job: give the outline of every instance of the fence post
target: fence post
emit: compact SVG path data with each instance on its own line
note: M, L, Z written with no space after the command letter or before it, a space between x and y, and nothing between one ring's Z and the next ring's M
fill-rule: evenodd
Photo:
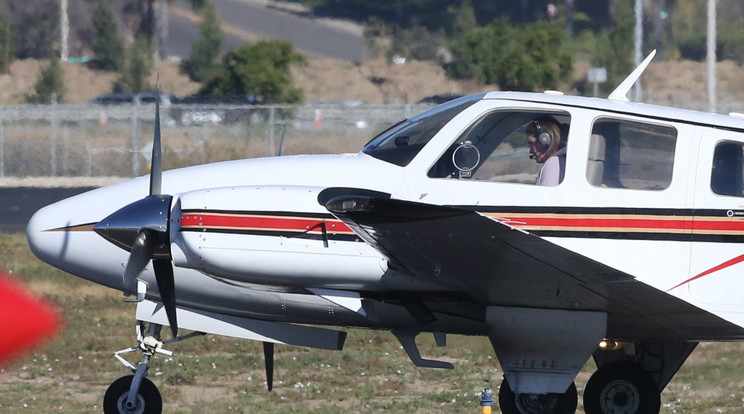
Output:
M50 146L50 164L51 176L56 176L57 172L56 145L58 124L56 111L57 107L57 101L56 94L53 94L51 100L51 128L52 130Z
M87 177L91 177L92 173L92 151L89 140L86 140L85 144L86 150L86 175Z
M61 168L63 176L70 173L68 168L69 162L69 148L71 144L69 137L69 129L67 125L62 128L63 132L63 140L62 159L62 163Z
M268 133L269 145L269 156L275 156L275 143L274 130L274 126L275 106L271 105L269 113L269 129Z
M132 168L133 176L135 177L139 175L140 168L139 161L139 145L138 122L138 118L139 100L137 100L132 107L133 112L132 119L131 143L132 149Z

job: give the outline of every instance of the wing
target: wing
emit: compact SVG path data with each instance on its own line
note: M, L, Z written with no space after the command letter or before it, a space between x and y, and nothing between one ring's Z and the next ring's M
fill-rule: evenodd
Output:
M744 329L721 318L641 282L629 275L524 231L469 210L347 193L325 202L326 208L350 227L364 240L385 255L391 265L423 280L434 280L468 296L478 304L572 310L606 311L608 315L608 337L626 340L679 339L691 341L744 338Z

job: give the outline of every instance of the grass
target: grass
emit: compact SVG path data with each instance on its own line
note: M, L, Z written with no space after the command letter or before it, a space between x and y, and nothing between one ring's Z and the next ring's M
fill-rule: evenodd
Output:
M397 340L388 332L350 329L344 351L338 352L286 346L277 346L274 391L266 391L261 343L216 336L201 337L169 346L178 357L156 356L149 375L163 394L165 413L233 413L266 412L341 413L349 412L452 413L479 413L480 390L486 386L497 389L503 375L486 338L454 336L448 337L448 348L437 348L431 336L421 335L418 339L423 356L453 362L455 370L420 369L411 364ZM0 267L57 305L64 317L64 329L52 341L0 370L0 413L100 412L103 394L110 383L129 372L111 356L114 351L135 345L133 323L134 305L122 302L120 294L61 272L37 260L29 250L23 234L2 234L0 238ZM740 374L744 359L744 343L712 343L700 345L662 394L663 413L738 413L744 411L744 382ZM576 378L580 394L593 369L593 362ZM140 357L132 352L129 361L136 362Z

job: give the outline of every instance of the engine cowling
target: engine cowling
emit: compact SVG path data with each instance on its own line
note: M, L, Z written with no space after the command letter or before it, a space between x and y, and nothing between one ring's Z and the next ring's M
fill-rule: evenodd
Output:
M171 213L171 248L173 261L176 266L193 268L218 277L248 283L297 287L319 287L339 289L361 289L378 288L387 268L385 259L374 249L359 239L355 233L318 203L317 198L322 188L294 186L255 186L251 187L234 187L194 191L178 195Z

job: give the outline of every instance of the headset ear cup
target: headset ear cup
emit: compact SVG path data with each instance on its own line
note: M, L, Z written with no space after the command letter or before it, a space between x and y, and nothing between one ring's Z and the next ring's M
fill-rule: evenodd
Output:
M550 147L550 146L552 142L552 138L551 134L547 131L543 129L539 129L537 132L537 137L540 143L540 144L546 148Z
M536 119L533 123L536 132L536 137L539 143L545 148L549 148L552 143L552 136L549 131L542 128L539 122Z

